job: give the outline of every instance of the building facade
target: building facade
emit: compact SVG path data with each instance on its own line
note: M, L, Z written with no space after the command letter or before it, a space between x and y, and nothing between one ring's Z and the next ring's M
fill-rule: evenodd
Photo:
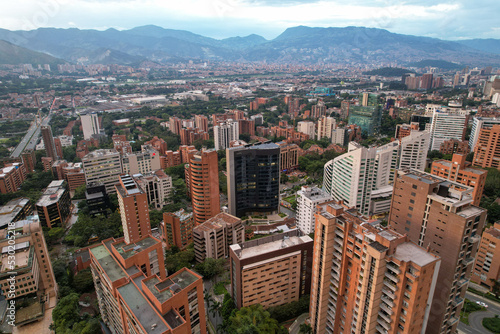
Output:
M281 305L296 301L302 296L310 293L311 283L311 272L313 245L313 240L308 236L303 236L299 230L295 230L237 244L230 245L230 260L231 294L237 308L245 307L259 303L265 308Z
M453 154L452 161L444 160L439 160L433 161L431 168L431 174L471 187L474 189L472 193L473 201L473 205L479 206L482 197L488 171L479 169L467 167L467 164L465 155L457 154Z
M408 135L403 137L400 141L400 149L399 168L409 168L424 171L426 167L427 155L429 147L430 141L430 133L426 131L418 131L414 130Z
M119 178L119 182L115 185L121 217L125 242L127 243L133 243L145 236L151 235L151 229L149 217L149 210L147 198L147 194L143 190L129 175L121 175Z
M119 177L122 172L122 159L118 151L111 149L101 149L92 152L83 157L82 160L86 183L87 185L98 182L103 183L105 186L108 194L115 193L116 190L114 185L119 182Z
M143 145L141 152L135 152L123 155L122 159L122 163L123 173L131 175L140 174L146 174L161 169L160 161L160 157L159 153L155 149L148 145Z
M188 187L188 191L192 201L194 221L197 226L206 221L220 212L220 198L219 185L218 162L218 156L216 151L212 149L203 151L199 154L195 154L191 159L189 163L186 167L186 180Z
M166 249L170 249L174 246L178 247L180 250L184 250L187 246L193 242L193 235L194 221L192 212L186 212L183 208L175 212L167 212L163 213L163 221L161 224L163 240L166 242Z
M495 281L500 281L500 247L497 247L500 241L500 223L498 222L491 227L485 230L482 235L478 250L471 280L489 288L492 289L495 284ZM479 238L479 234L474 236L475 239Z
M422 247L429 247L433 253L441 257L441 262L434 296L432 300L431 309L426 333L454 333L457 327L466 292L478 246L478 238L473 238L482 231L486 216L486 210L472 205L472 188L422 172L414 171L399 171L395 182L390 213L388 219L389 227L401 234L406 234L410 240Z
M245 238L245 230L242 221L238 218L226 213L220 213L215 216L204 223L198 226L193 229L193 235L195 254L195 258L197 262L202 262L207 258L212 258L217 259L229 257L229 247L233 244L244 242Z
M65 227L66 222L71 214L71 203L68 189L67 188L67 183L63 180L57 180L50 183L36 204L36 208L42 227L46 227L50 228L57 227Z
M228 212L232 215L239 217L253 213L276 213L279 209L280 154L280 150L279 146L273 143L258 144L242 146L226 149L227 169L228 201Z
M216 151L228 148L230 142L239 139L239 126L238 122L231 120L233 119L229 119L214 126L214 142Z
M41 126L41 133L47 157L50 157L55 161L59 159L59 157L57 153L55 144L51 128L48 124L47 126Z
M328 203L319 207L316 216L312 283L310 305L311 324L314 334L325 333L424 333L430 314L430 304L435 290L440 263L440 258L413 243L405 236L383 227L377 221L368 223L356 210L347 210L337 203Z
M500 125L494 125L490 128L481 128L476 144L474 148L474 152L473 165L484 168L495 168L500 169Z
M297 192L297 201L296 219L297 227L306 235L314 232L315 223L315 219L314 215L316 211L316 206L322 203L332 201L331 195L316 187L302 186L301 190Z
M168 175L164 173L162 169L158 169L158 170L143 174L137 174L133 176L134 179L141 188L147 195L148 205L150 208L161 209L169 202L169 199L173 190L172 178Z

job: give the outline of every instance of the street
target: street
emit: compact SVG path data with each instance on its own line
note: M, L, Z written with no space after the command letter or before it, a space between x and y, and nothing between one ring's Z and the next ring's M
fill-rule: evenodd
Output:
M458 329L463 332L468 334L472 334L491 333L482 326L482 321L484 318L493 317L496 315L500 315L500 306L499 304L480 296L467 292L465 296L468 299L473 302L480 301L485 302L488 306L487 311L482 311L474 312L469 315L469 326L459 321Z
M11 157L19 157L24 149L35 149L41 130L41 126L45 126L48 125L51 119L50 115L43 119L40 125L37 125L36 120L34 120L28 131L14 151L11 153Z

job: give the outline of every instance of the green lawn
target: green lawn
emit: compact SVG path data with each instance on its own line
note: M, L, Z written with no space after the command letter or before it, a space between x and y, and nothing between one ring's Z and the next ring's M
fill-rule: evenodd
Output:
M228 293L224 285L230 283L226 281L221 281L223 282L218 282L214 287L214 291L215 295L225 295L223 294Z
M289 202L292 206L296 201L296 200L295 196L290 196L285 198L282 200Z
M500 319L497 314L494 318L487 318L483 319L482 323L484 327L494 333L500 333Z
M462 309L460 313L460 321L466 324L467 325L469 325L469 321L468 316L469 318L470 313L477 311L482 311L486 310L485 308L467 299L465 299L463 308Z

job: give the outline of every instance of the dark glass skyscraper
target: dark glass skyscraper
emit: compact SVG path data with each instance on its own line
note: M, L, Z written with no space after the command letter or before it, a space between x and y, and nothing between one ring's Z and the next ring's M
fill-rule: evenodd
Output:
M254 214L268 214L277 213L279 208L279 190L280 168L280 150L279 146L273 143L264 143L262 144L248 145L226 149L227 168L228 200L229 213L238 217Z

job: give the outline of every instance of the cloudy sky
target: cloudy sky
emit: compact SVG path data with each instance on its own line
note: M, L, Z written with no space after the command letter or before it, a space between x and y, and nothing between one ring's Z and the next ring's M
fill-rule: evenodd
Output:
M382 28L397 33L417 35L453 40L468 38L500 38L500 8L497 0L452 0L448 1L436 0L411 0L407 1L387 0L352 0L348 1L298 0L20 0L14 1L2 0L0 6L0 28L15 30L30 30L43 27L94 29L103 30L108 28L127 29L143 25L153 24L166 28L187 30L210 37L221 38L236 36L243 36L253 33L259 34L270 40L289 27L300 25L319 27L333 27L360 26Z

